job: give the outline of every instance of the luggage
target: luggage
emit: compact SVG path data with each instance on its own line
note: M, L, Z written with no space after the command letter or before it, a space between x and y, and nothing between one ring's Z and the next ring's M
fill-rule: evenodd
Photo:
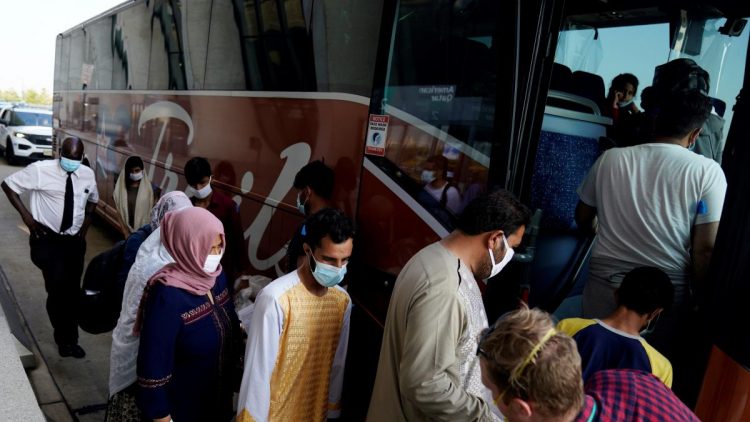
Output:
M92 334L99 334L113 330L116 324L120 314L124 285L119 285L116 277L122 263L125 241L120 241L110 249L101 253L92 259L86 270L79 295L78 312L78 324L81 329Z

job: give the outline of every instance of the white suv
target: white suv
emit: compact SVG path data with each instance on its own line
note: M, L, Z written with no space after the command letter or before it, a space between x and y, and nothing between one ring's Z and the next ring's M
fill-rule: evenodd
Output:
M52 158L52 112L48 110L25 107L11 107L0 111L0 149L4 149L4 154L9 164L15 164L21 160L28 161Z

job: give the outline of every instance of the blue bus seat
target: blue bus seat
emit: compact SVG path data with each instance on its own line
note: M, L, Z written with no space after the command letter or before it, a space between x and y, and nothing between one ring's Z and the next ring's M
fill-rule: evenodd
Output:
M533 260L528 274L529 296L529 306L536 306L552 312L570 292L580 279L581 274L586 272L586 265L593 239L581 235L577 229L574 218L575 210L578 201L577 188L603 150L600 140L606 133L607 126L611 125L611 119L604 117L547 107L545 113L531 181L531 207L543 211Z

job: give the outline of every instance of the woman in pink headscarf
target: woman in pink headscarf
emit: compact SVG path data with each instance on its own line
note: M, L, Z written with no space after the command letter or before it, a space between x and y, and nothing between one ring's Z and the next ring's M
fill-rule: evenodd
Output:
M137 369L139 391L138 404L144 418L161 421L224 421L232 419L232 376L239 360L240 336L239 324L220 263L225 245L223 224L207 210L196 207L165 215L161 227L162 244L176 262L167 265L153 275L148 283L134 331L141 333Z

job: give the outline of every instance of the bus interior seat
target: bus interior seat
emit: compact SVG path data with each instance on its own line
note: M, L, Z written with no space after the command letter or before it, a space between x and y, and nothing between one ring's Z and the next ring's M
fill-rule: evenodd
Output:
M719 116L723 118L726 110L726 103L722 100L715 98L711 97L712 104L714 108L714 109Z
M605 86L603 78L601 76L591 73L583 71L575 71L572 75L571 93L591 100L597 104L603 112L606 101L605 98Z
M601 115L601 113L599 105L590 99L566 92L554 90L549 90L546 101L546 105L568 110L576 111L589 114Z
M529 274L529 306L537 306L552 312L581 280L580 276L587 271L586 265L593 239L580 234L574 220L575 208L578 202L577 189L589 170L603 150L598 137L570 135L542 129L531 182L531 205L533 209L541 209L543 213L534 257ZM579 124L574 120L570 120L571 125Z
M552 68L550 84L549 89L552 90L566 92L571 92L572 86L572 72L569 67L558 63L553 63L553 68Z

